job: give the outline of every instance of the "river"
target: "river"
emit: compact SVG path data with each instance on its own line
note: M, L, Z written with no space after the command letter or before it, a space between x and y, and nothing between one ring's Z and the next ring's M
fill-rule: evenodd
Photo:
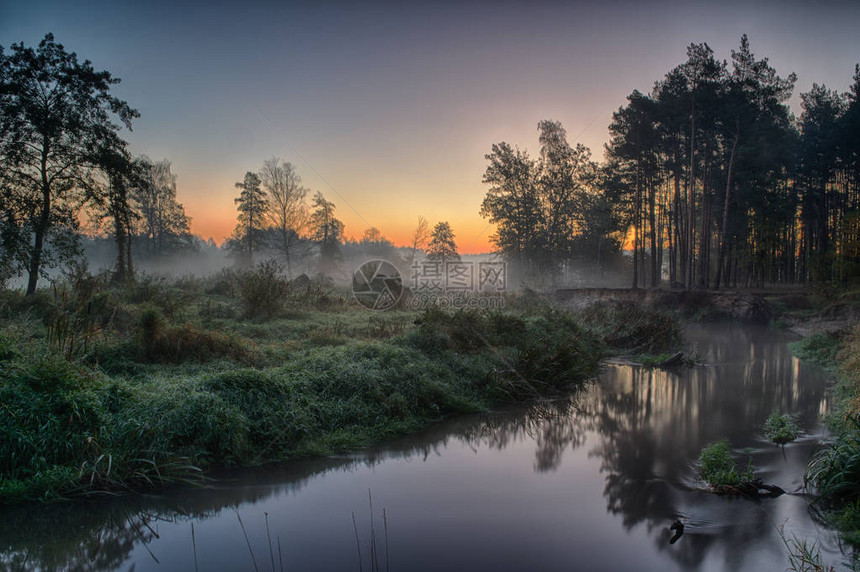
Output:
M128 496L97 502L5 508L0 526L0 565L10 570L255 570L325 570L429 570L784 571L788 564L783 536L817 542L826 562L839 566L844 560L836 535L819 521L803 488L803 469L824 431L819 418L827 409L827 380L822 371L799 362L788 350L789 334L750 326L714 325L690 327L687 337L706 365L667 371L617 363L605 363L597 380L563 399L502 408L490 413L455 418L385 445L347 455L231 472L204 488L174 488L161 494ZM749 461L764 480L788 491L780 497L757 500L708 494L697 480L695 462L704 444L728 438L744 465ZM783 448L768 443L760 433L765 419L774 411L794 413L806 435ZM669 525L679 519L684 525L683 535L671 544Z

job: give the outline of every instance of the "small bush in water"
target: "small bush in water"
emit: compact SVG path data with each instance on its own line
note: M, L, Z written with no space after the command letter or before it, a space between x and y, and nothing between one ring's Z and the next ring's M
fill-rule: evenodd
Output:
M802 431L790 415L786 414L773 413L766 421L764 427L764 434L767 439L779 445L783 445L792 441L799 437Z
M731 448L728 441L723 440L711 444L705 447L700 456L700 477L711 486L736 486L744 482L753 480L754 476L750 467L745 471L741 472L731 454Z

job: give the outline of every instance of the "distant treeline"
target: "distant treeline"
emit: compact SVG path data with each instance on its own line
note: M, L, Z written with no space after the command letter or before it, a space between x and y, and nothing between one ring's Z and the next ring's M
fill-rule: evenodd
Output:
M122 125L129 130L138 112L109 92L120 81L107 71L95 71L88 59L81 62L75 53L68 52L48 33L35 49L14 43L7 54L0 46L0 286L13 277L27 275L27 294L35 293L40 278L86 254L103 263L104 241L113 242L113 280L120 283L135 276L135 261L144 260L151 267L168 269L205 247L205 258L217 261L215 243L194 237L190 231L190 220L176 196L176 178L167 159L155 163L145 156L133 157L121 132ZM273 259L292 277L295 265L305 271L337 275L343 272L344 254L383 257L404 263L426 248L428 256L457 257L453 233L447 222L439 222L431 232L428 222L421 216L410 246L398 249L375 228L368 228L359 242L344 239L344 224L335 217L335 205L316 192L309 206L306 200L307 191L293 165L272 157L256 172L249 172L237 184L237 227L221 248L241 267L253 266L258 258Z
M592 163L588 148L570 145L561 124L547 120L539 124L541 152L537 159L506 143L493 144L483 181L490 186L480 213L499 226L493 239L498 249L533 275L562 276L572 266L593 277L614 264L629 268L632 286L657 286L664 280L685 288L816 282L848 283L860 278L860 67L856 68L850 93L841 94L815 84L810 92L801 94L802 116L796 119L787 107L797 76L779 77L766 59L755 59L745 35L728 62L718 60L706 43L690 45L686 62L670 70L647 95L635 90L613 116L604 164ZM633 256L620 256L624 249Z
M690 45L686 62L670 70L648 95L635 91L613 116L604 164L595 163L586 147L569 143L560 122L540 121L538 158L506 143L493 144L483 181L489 186L480 214L496 224L495 248L508 259L517 279L542 283L598 282L620 273L634 286L656 286L665 280L685 288L817 282L845 284L860 278L860 198L858 194L860 143L860 67L856 68L850 93L840 94L818 85L802 96L802 117L794 118L787 105L797 77L780 78L766 60L754 58L745 35L728 62L719 60L705 43ZM40 276L80 255L82 233L110 238L114 244L113 275L118 282L134 276L136 259L150 260L201 248L201 241L190 234L190 220L176 196L176 179L169 162L132 156L120 131L140 115L109 91L120 80L69 53L49 35L34 49L14 43L8 53L0 49L0 282L21 274L28 276L27 292L34 293ZM344 240L344 225L335 215L335 205L318 192L310 200L293 165L272 157L237 183L237 227L223 246L238 266L251 266L261 257L278 259L290 276L295 268L334 275L343 272L343 248L409 261L419 250L439 259L457 258L453 229L444 221L431 228L422 216L403 257L377 228L368 228L359 243Z

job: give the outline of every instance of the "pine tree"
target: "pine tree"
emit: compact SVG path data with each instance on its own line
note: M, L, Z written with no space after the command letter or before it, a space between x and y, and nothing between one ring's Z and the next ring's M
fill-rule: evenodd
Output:
M240 196L233 200L237 206L238 215L237 219L238 223L234 232L234 238L239 247L242 256L240 263L250 266L254 265L254 255L263 245L263 231L265 227L266 216L269 206L266 194L261 188L261 182L259 176L252 172L247 172L243 182L236 182L234 187L241 189Z
M429 244L427 250L427 256L430 260L443 262L454 261L459 261L460 257L457 251L453 230L448 222L441 222L436 224L432 232Z

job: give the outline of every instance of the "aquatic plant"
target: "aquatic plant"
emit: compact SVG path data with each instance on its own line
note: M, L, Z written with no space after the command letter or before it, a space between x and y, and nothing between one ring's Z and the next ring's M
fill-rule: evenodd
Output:
M711 487L728 486L735 486L754 480L754 475L750 466L745 471L741 471L731 454L731 447L728 441L723 440L710 444L703 449L699 458L700 466L699 476Z
M793 441L802 434L802 430L796 423L791 415L775 413L768 417L763 428L764 434L767 439L777 444L782 445Z
M784 525L777 527L777 531L788 552L789 567L786 569L795 572L835 572L835 568L831 565L827 565L824 561L820 551L820 545L816 542L810 542L805 539L800 539L794 536L790 540L786 538L784 530Z

